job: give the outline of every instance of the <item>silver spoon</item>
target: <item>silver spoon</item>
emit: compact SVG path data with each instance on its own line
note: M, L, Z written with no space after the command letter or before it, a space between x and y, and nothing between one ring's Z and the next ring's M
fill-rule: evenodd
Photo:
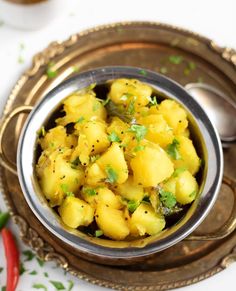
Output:
M228 147L233 143L236 142L236 103L219 90L209 85L201 83L190 83L185 86L186 89L203 108L206 112L212 122L216 127L220 136L223 146Z

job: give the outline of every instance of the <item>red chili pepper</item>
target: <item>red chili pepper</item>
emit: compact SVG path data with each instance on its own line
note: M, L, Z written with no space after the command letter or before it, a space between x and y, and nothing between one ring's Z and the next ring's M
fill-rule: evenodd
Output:
M6 228L3 228L1 232L3 240L4 247L5 249L5 253L7 264L7 280L6 291L15 291L19 278L19 254L17 246L13 236L10 230Z

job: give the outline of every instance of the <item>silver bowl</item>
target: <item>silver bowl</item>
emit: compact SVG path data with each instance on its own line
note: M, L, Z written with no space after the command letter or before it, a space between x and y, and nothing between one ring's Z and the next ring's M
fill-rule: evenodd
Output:
M104 67L81 73L65 81L50 92L41 100L35 106L26 121L19 140L17 154L17 171L21 187L27 202L35 215L48 230L64 242L72 247L78 255L98 263L109 264L132 264L138 262L179 242L189 236L201 223L210 211L216 200L222 180L223 166L223 157L221 143L215 128L204 111L196 101L188 94L184 88L172 80L162 75L146 70L144 75L142 69L131 67ZM77 230L70 229L63 224L60 218L55 211L50 208L39 186L35 170L35 157L37 142L37 132L40 127L47 123L50 117L59 107L63 99L75 91L79 90L90 85L91 83L102 84L110 80L118 78L135 78L150 85L161 94L180 103L187 112L190 126L191 136L197 149L199 155L204 162L198 177L200 182L199 193L196 199L192 204L183 218L174 225L160 234L144 238L137 239L133 241L114 241L91 237Z

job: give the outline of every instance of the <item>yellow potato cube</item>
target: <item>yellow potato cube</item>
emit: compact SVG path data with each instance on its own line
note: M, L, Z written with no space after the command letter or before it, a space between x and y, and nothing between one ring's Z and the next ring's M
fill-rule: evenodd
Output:
M93 164L87 168L86 176L85 181L86 179L86 184L90 185L94 185L94 186L103 184L105 179L107 178L107 176L105 172L102 169L97 163L95 163Z
M130 222L130 226L131 232L132 234L138 236L136 235L144 236L145 234L154 235L159 233L164 229L165 225L165 220L163 216L155 212L152 206L147 204L141 203L131 216Z
M134 182L133 178L131 175L126 182L122 184L117 185L117 193L118 193L124 198L128 200L132 200L140 202L143 199L144 195L144 191L143 187Z
M122 208L123 206L121 202L120 196L119 195L115 195L111 190L105 187L98 189L97 202L102 204L107 205L113 208L118 209Z
M78 198L74 197L67 197L59 208L59 212L61 216L63 222L68 226L72 228L76 228L80 226L87 226L93 221L94 217L94 210L89 204L82 200Z
M99 228L103 231L104 235L112 239L117 240L122 240L126 238L129 234L129 229L127 221L125 219L125 215L123 211L107 206L103 204L99 204L97 207L95 215L96 221Z
M134 179L135 182L144 186L145 187L149 187L158 185L161 182L171 176L174 170L173 164L170 159L166 153L162 148L157 145L154 147L147 146L141 151L137 152L136 157L132 158L130 164L133 171Z

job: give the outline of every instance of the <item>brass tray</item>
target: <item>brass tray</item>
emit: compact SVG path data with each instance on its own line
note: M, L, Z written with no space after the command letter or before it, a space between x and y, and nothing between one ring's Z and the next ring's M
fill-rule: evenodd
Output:
M63 80L80 71L106 65L124 65L139 66L161 72L183 84L194 82L203 81L220 89L236 100L236 76L235 71L236 55L233 50L219 47L208 39L184 30L162 24L142 22L133 22L131 23L117 23L88 30L72 36L67 40L61 43L53 42L43 51L34 56L32 67L23 74L13 89L9 97L4 110L4 116L15 107L25 104L33 105L51 89ZM54 260L63 268L78 277L95 284L120 290L164 290L189 285L211 276L227 267L231 262L236 261L236 231L221 240L213 241L183 241L165 251L157 254L140 265L129 267L112 267L94 264L78 257L70 248L48 232L33 214L27 205L22 193L16 176L2 167L0 175L2 192L13 217L14 222L19 226L22 240L35 251L43 260ZM223 184L218 200L210 214L196 232L209 233L219 228L227 219L233 206L232 184L228 183L231 188ZM25 115L19 115L10 124L4 138L4 150L9 159L14 161L16 154L16 147L19 134L25 119ZM225 166L225 175L235 179L236 145L224 152ZM50 61L57 73L56 77L49 79L45 73ZM173 64L168 57L172 55L183 56L181 64Z

